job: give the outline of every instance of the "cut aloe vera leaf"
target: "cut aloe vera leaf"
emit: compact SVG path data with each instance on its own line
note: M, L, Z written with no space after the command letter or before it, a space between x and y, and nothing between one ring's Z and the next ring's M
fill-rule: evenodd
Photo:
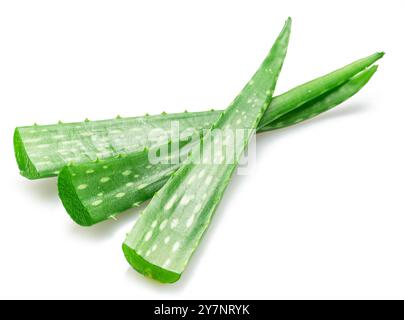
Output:
M82 164L78 166L67 166L62 169L58 179L58 185L59 195L66 210L75 222L83 226L90 226L113 217L127 209L138 206L143 202L151 198L166 182L171 175L178 169L180 165L164 164L150 164L148 158L149 149L121 157Z
M199 112L172 114L167 114L129 118L120 118L98 121L86 121L79 123L60 123L55 125L20 127L16 128L14 135L14 144L15 154L21 175L30 179L36 179L57 176L62 167L70 163L84 163L98 159L110 158L122 154L128 154L141 151L146 147L150 147L152 142L148 140L148 133L156 127L170 133L172 121L178 121L180 128L194 128L198 130L209 128L219 115L220 111L208 111L206 112Z
M150 198L166 183L172 173L180 167L170 159L166 165L151 165L146 156L140 156L143 152L128 155L122 159L106 159L101 161L77 165L67 166L60 172L58 184L60 197L67 211L74 221L83 226L89 226L105 220ZM258 131L263 132L286 127L311 118L332 108L348 99L360 90L370 79L376 70L375 66L360 73L344 84L315 99L307 102L297 109L293 105L289 105L290 109L285 115L273 121ZM114 183L100 183L101 178L107 177ZM270 106L277 105L272 102ZM123 197L116 197L118 194Z
M122 154L128 154L140 151L151 144L148 138L148 134L152 129L160 128L169 133L171 121L177 121L181 130L192 128L202 130L210 128L223 111L215 111L172 114L164 114L157 116L149 116L130 118L120 118L98 121L85 121L81 123L61 123L53 125L20 127L16 128L14 135L14 146L17 163L22 175L30 179L37 179L56 176L65 165L69 163L81 164L98 159L110 158ZM323 93L347 81L354 75L366 68L382 57L384 53L377 53L360 60L340 70L334 71L341 77L330 77L329 83L324 83L323 87L314 92L306 92L309 97L318 97ZM292 101L290 91L273 99L270 107L265 113L258 128L264 128L270 122L290 111L290 105L296 107L299 101Z
M239 95L223 113L217 122L213 125L212 130L219 130L224 134L223 138L226 143L236 129L245 133L240 141L233 146L235 158L233 163L228 164L223 156L228 150L224 145L216 146L214 157L218 159L218 163L198 163L200 159L199 154L192 152L186 163L179 169L153 198L129 234L123 245L123 250L126 258L133 268L143 274L163 283L169 283L177 281L186 267L207 228L220 201L242 154L265 111L268 106L286 55L292 20L288 19L284 28L261 66ZM211 131L203 137L202 144L205 150L211 150Z

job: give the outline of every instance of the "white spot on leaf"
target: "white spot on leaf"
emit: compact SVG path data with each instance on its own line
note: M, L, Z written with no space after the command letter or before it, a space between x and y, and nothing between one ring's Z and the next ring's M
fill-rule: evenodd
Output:
M181 200L180 204L184 206L185 206L192 200L193 196L189 196L185 195Z
M202 178L205 174L205 170L206 171L204 168L203 171L202 169L198 175L198 178Z
M128 176L132 173L131 172L130 170L124 170L126 171L122 172L122 175L127 176Z
M152 231L148 231L145 236L144 238L144 242L145 240L146 242L150 240L152 236L153 232Z
M177 195L174 195L164 207L164 210L167 211L171 209L177 199Z
M163 267L168 267L171 261L172 260L168 259L164 262Z
M125 193L122 192L115 195L116 198L121 198L125 196Z
M172 230L173 229L178 225L178 219L176 218L174 218L171 222L170 226Z
M176 252L179 248L180 246L180 242L178 241L173 245L172 252Z
M143 189L149 185L145 184L141 184L136 188L139 190Z
M195 179L195 175L192 175L189 179L187 183L189 185L191 185Z
M206 178L205 183L207 185L208 185L212 182L213 178L214 177L210 175Z
M193 215L187 220L186 225L186 227L189 228L192 224L194 220L194 215Z
M96 206L100 205L103 201L104 200L97 200L93 202L92 205L92 206Z
M193 212L196 213L198 213L200 210L202 206L200 205L202 204L197 204L195 207Z
M168 220L166 219L160 224L159 228L161 232L166 226L168 222Z

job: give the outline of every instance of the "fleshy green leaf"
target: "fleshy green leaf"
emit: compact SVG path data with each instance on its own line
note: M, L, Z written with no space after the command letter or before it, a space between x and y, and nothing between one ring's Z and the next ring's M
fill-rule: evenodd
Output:
M232 130L243 130L247 132L240 142L234 145L235 162L228 164L224 161L225 146L221 145L216 151L214 157L219 156L218 164L214 163L198 163L196 153L192 153L188 160L152 199L123 244L123 249L128 262L138 271L161 282L173 282L178 280L206 230L236 167L237 162L270 102L286 53L289 39L291 23L289 19L264 62L240 94L224 112L217 122L213 125L212 130L219 128L224 135L223 139L227 142ZM212 143L210 131L203 138L202 144L209 151Z

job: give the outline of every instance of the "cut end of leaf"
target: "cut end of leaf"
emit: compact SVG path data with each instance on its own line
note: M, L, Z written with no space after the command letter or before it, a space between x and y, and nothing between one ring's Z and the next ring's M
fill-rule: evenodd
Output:
M162 283L173 283L179 280L182 275L162 268L157 266L150 263L144 259L138 254L137 254L135 250L131 248L126 244L124 243L122 247L125 257L130 265L137 271L145 276Z
M82 226L91 226L98 222L94 220L87 209L83 205L81 201L78 196L77 192L73 184L71 172L69 167L65 166L61 171L58 178L58 184L59 196L66 210L71 218L78 224Z
M32 180L42 178L32 162L26 151L25 146L22 139L18 128L16 128L14 134L13 143L14 141L14 148L15 156L21 175L27 178Z

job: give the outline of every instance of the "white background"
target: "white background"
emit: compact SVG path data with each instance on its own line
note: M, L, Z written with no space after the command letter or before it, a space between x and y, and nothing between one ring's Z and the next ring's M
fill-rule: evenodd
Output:
M403 1L211 1L14 1L0 2L0 279L0 298L129 298L133 299L230 298L404 298L404 214L403 193L404 169L403 40ZM234 178L205 238L182 279L174 285L160 285L144 278L129 268L120 248L121 244L137 217L137 210L123 214L116 223L112 221L87 229L75 225L69 218L58 199L55 180L29 181L19 176L13 153L12 137L15 126L82 120L87 117L94 120L114 117L118 114L125 116L225 107L245 84L264 58L288 16L293 17L293 29L287 59L277 87L277 94L376 51L387 51L376 75L363 91L342 106L310 122L261 136L258 142L257 164L249 175Z

